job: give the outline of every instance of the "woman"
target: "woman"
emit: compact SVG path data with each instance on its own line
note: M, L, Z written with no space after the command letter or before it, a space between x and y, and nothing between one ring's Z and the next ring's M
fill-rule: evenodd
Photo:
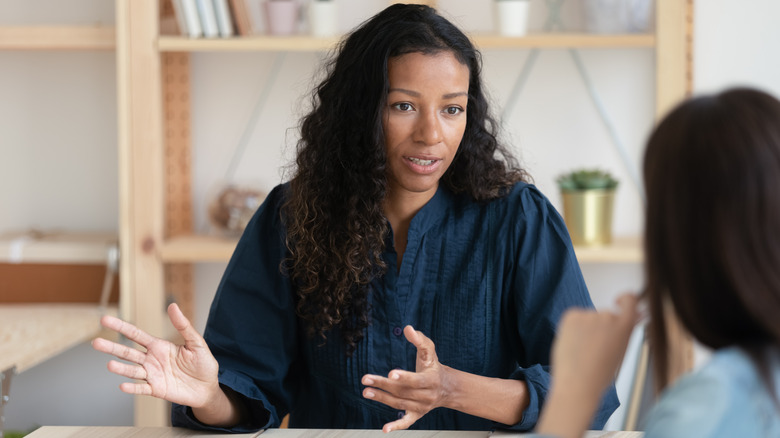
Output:
M143 381L122 386L124 391L161 397L174 402L173 423L180 426L248 431L277 426L288 412L291 427L408 429L490 429L501 427L528 430L534 426L550 380L547 367L555 327L563 310L572 306L593 307L563 223L547 199L532 186L507 150L498 143L481 82L479 54L462 32L427 6L396 4L362 24L344 40L313 96L313 110L303 119L293 179L273 190L247 227L226 270L211 309L203 341L174 305L168 314L187 342L181 347L150 337L113 318L103 322L147 348L146 355L98 339L94 347L130 361L136 365L109 364L111 371ZM618 404L613 390L608 393L595 427L600 427Z
M662 121L648 141L644 164L645 183L648 197L646 224L646 260L647 284L645 295L650 311L650 332L655 381L666 386L669 353L664 314L665 303L671 303L677 317L698 342L714 350L711 360L697 372L682 378L664 393L648 415L645 437L780 437L780 401L777 384L780 377L780 273L780 236L776 230L780 221L780 102L769 94L753 89L738 88L685 101ZM553 355L553 389L537 430L541 433L565 437L581 437L602 390L620 363L631 330L638 317L636 296L623 296L618 314L572 311L563 318ZM576 395L580 403L577 407L566 401Z

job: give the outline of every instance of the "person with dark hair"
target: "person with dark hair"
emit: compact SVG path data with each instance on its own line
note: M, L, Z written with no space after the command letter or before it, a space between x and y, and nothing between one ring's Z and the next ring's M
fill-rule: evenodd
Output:
M646 287L643 296L649 306L649 338L655 381L659 391L668 385L669 350L665 308L670 309L696 341L714 350L710 361L697 371L682 378L664 390L658 403L649 410L644 437L780 437L780 269L780 235L776 232L780 219L780 101L766 92L749 88L733 88L714 95L701 96L685 101L664 118L649 139L644 160L644 175L647 197L645 244L646 262ZM544 434L565 437L581 437L605 385L610 381L624 354L630 333L639 316L637 309L639 297L628 295L619 298L620 312L600 313L572 310L564 315L553 352L553 386L537 431Z
M109 362L109 370L140 382L122 384L121 390L173 401L173 425L243 432L278 426L288 412L291 428L348 428L489 430L499 428L530 430L535 424L549 386L548 362L555 328L562 311L572 306L593 307L563 221L547 199L535 188L506 147L499 143L482 84L480 54L458 28L427 6L396 4L375 15L343 39L312 97L312 109L303 119L291 181L274 188L247 226L227 267L211 308L203 338L196 332L174 303L169 308L169 317L186 342L181 346L153 337L116 318L103 318L103 324L143 346L145 353L97 338L94 347L132 363ZM614 388L607 392L593 427L601 428L618 404Z

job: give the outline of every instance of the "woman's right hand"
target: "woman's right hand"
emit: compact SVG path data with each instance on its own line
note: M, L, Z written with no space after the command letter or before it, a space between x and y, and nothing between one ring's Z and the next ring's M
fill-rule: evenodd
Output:
M120 319L107 315L102 317L101 324L105 327L121 334L146 350L137 349L101 338L94 339L92 345L94 349L112 355L129 363L111 360L108 365L109 371L124 377L137 380L133 383L127 381L119 386L122 391L130 394L149 395L196 409L205 407L224 396L218 382L218 364L205 342L204 338L198 333L176 304L171 304L168 308L168 315L173 325L184 339L184 345L177 345L167 340L155 337Z

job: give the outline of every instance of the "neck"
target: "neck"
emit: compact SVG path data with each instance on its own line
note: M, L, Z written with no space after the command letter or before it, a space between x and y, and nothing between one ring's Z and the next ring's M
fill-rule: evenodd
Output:
M389 190L383 206L384 213L394 230L394 233L401 226L405 224L405 228L408 229L408 225L416 214L435 194L435 190L419 193L402 192L400 193Z
M412 219L419 211L435 194L435 190L422 193L413 193L407 192L397 193L390 190L384 202L384 213L393 231L395 249L398 255L398 267L400 268L408 237L408 230Z

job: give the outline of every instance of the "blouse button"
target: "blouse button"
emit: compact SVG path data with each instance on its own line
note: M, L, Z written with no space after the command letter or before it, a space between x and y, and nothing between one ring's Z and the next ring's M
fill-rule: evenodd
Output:
M398 411L397 416L398 419L400 419L404 417L405 413L404 411Z
M394 327L393 330L393 334L396 336L401 336L401 335L403 332L402 328L400 327Z

